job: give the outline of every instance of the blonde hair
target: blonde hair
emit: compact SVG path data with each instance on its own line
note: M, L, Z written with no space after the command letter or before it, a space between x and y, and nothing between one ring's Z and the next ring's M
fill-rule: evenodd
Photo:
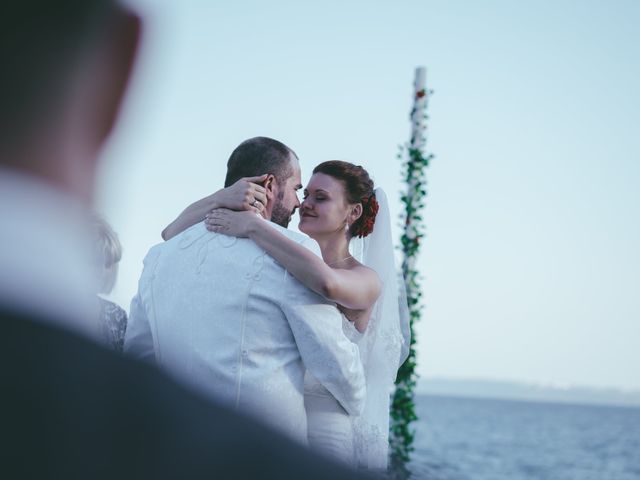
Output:
M107 294L113 290L116 282L118 270L118 264L122 256L122 248L117 235L104 218L97 214L93 214L93 226L95 230L96 240L96 253L103 268L102 279L100 289L100 293Z

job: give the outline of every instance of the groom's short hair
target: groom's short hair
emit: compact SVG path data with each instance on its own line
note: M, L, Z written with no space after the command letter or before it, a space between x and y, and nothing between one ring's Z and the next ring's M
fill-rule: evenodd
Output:
M225 188L244 177L258 176L264 174L273 174L279 184L283 184L293 173L291 162L291 156L297 158L295 152L281 142L267 137L254 137L243 142L233 151L227 163L227 172L225 180Z

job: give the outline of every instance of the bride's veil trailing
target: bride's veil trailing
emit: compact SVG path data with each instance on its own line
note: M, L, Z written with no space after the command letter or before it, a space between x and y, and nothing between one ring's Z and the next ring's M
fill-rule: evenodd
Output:
M366 332L357 340L365 372L367 393L367 397L363 414L353 420L354 436L357 462L359 466L370 469L386 469L388 462L388 443L390 406L397 370L407 357L410 343L409 316L404 285L395 264L388 203L386 195L382 189L376 188L375 193L379 208L372 233L363 239L357 238L352 239L350 247L355 258L376 272L382 282L382 291L375 305Z

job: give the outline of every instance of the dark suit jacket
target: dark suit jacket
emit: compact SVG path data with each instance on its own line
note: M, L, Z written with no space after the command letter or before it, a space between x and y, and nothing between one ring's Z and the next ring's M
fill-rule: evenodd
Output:
M315 455L304 448L260 425L181 387L153 367L119 356L77 335L0 308L0 386L0 478L79 479L157 479L161 478L196 479L356 479L365 477Z

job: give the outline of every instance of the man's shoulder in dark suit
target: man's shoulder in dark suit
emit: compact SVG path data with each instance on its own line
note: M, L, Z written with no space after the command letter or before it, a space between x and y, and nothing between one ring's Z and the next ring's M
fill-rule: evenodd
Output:
M0 325L3 342L0 349L1 407L0 478L181 478L297 478L361 478L357 474L312 454L302 447L256 423L181 387L151 366L122 357L78 335L10 311L0 310Z

